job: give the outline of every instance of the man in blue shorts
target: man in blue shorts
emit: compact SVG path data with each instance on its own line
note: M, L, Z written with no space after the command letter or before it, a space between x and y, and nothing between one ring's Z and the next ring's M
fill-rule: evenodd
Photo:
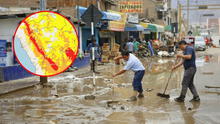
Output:
M131 70L135 73L134 76L133 82L132 84L134 92L133 96L130 99L130 101L136 101L138 96L138 98L142 98L145 96L143 95L142 80L143 78L145 73L145 69L143 65L139 59L134 55L128 52L129 51L124 51L123 53L122 51L122 56L120 57L118 57L114 60L123 59L126 61L127 61L125 66L123 70L120 71L114 75L112 76L115 77L124 73L129 70Z
M185 96L187 92L188 87L193 95L193 99L189 101L192 101L190 102L196 101L200 101L200 99L196 89L194 85L194 77L196 73L196 64L195 62L196 58L195 51L193 47L187 45L186 41L184 41L184 40L179 42L179 47L183 52L183 54L179 54L178 53L177 58L181 58L182 60L179 64L175 65L172 69L174 70L182 65L184 66L184 75L182 83L182 89L179 97L174 99L177 102L184 102Z

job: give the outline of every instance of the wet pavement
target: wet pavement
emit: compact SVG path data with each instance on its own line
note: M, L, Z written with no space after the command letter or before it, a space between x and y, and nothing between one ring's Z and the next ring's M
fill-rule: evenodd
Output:
M202 101L198 103L190 103L189 101L192 97L191 93L188 91L185 103L176 103L173 99L179 95L183 72L183 68L177 69L173 74L167 92L172 97L169 99L161 98L155 95L159 92L163 92L166 83L171 72L170 69L175 62L175 58L146 58L142 60L146 68L146 73L143 80L144 93L145 97L134 102L129 102L125 101L132 95L132 88L131 84L133 76L133 72L127 72L125 74L112 79L111 75L124 67L111 63L99 66L99 70L100 74L94 74L89 71L89 69L84 69L82 73L65 73L59 76L49 78L49 84L46 88L39 85L0 96L0 124L158 124L166 124L170 123L179 124L218 124L220 121L220 109L219 105L220 101L220 89L216 88L207 89L205 86L220 86L219 78L220 70L220 48L213 48L208 50L205 52L197 52L197 62L198 70L195 79L195 84L199 92Z

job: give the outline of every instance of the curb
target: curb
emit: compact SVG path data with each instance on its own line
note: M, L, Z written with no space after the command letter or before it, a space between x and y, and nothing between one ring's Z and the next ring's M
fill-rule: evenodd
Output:
M16 81L12 81L1 83L0 84L0 95L8 94L8 93L17 91L23 89L30 88L28 87L33 87L35 85L40 83L39 81L35 80L32 79L34 78L24 78L26 79L21 79ZM27 80L31 80L33 81L28 81L27 83Z

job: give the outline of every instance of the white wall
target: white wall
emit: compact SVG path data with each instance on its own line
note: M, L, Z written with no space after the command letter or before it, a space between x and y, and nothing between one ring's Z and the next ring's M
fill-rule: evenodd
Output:
M18 23L24 18L11 18L9 19L0 19L0 40L7 40L7 42L12 42L12 39L15 31L18 25ZM7 66L12 66L13 64L13 53L11 52L7 52L6 65Z
M3 39L9 41L7 42L12 42L12 38L15 31L18 25L18 23L23 19L21 18L12 18L10 19L0 19L0 39Z

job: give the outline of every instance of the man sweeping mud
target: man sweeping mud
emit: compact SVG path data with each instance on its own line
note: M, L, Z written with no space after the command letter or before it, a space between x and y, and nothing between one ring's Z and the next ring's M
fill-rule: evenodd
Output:
M180 41L179 43L179 47L183 52L183 54L179 54L178 53L177 58L182 58L182 60L179 64L175 65L172 69L174 70L182 65L184 66L185 72L184 70L184 75L182 83L182 88L180 96L177 98L175 98L175 101L180 102L184 102L185 96L187 92L188 87L193 95L193 99L189 101L200 101L200 99L193 82L196 71L196 62L195 64L196 57L194 48L191 48L193 47L187 45L186 41Z
M133 82L132 84L134 92L133 96L131 97L129 101L136 101L138 96L138 98L142 98L144 97L143 93L142 82L141 82L143 78L145 73L145 69L143 65L139 59L134 55L128 52L129 51L124 51L123 53L122 51L122 56L120 57L118 57L114 60L125 59L123 60L127 61L125 66L123 70L120 71L114 75L112 76L115 77L124 73L129 70L135 71L133 72L135 73L134 76Z

